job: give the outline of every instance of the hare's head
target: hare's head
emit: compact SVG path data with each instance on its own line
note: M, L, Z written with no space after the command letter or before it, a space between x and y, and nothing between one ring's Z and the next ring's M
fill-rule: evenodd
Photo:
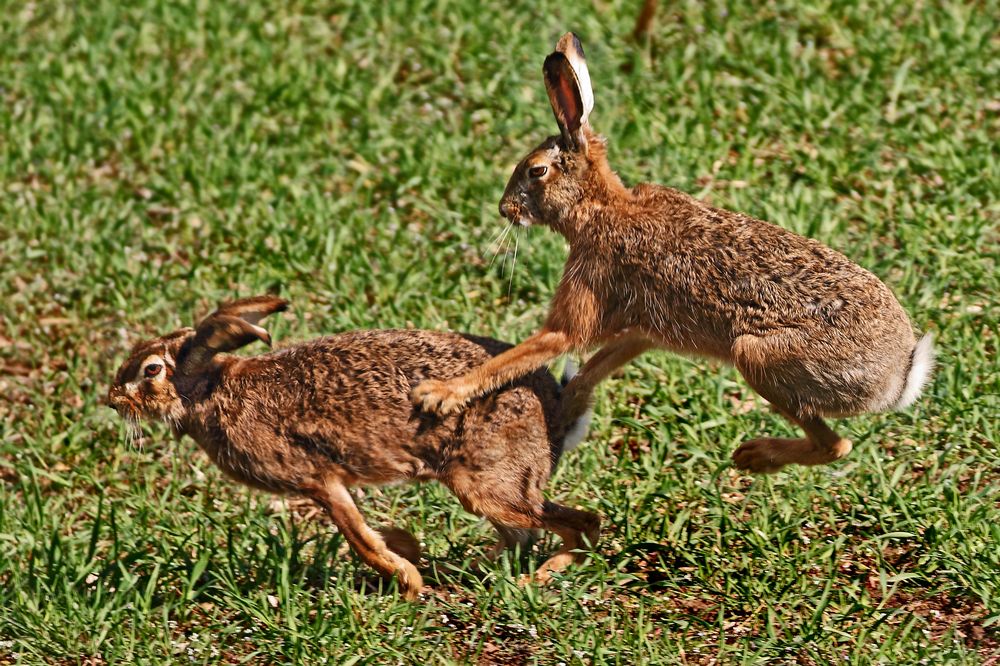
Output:
M218 365L214 358L217 353L231 351L257 340L271 344L270 334L256 323L271 313L286 310L287 302L274 296L261 296L239 300L220 306L217 311L205 318L196 329L183 328L155 339L138 343L118 371L108 394L108 402L125 420L134 425L143 419L163 420L176 428L186 411L183 387L190 386L201 375L211 373Z
M182 328L167 335L138 343L133 348L128 358L118 370L108 395L108 403L125 419L133 424L144 418L149 418L174 422L183 414L183 405L172 380L177 368L176 362L182 348L196 334L193 328Z
M547 138L517 165L507 185L499 207L502 216L519 225L545 224L562 233L571 232L574 223L571 214L574 209L594 199L601 200L622 189L623 185L607 164L604 140L591 130L588 119L594 104L594 97L581 43L575 34L567 33L558 42L555 51L546 58L543 67L544 83L561 134Z

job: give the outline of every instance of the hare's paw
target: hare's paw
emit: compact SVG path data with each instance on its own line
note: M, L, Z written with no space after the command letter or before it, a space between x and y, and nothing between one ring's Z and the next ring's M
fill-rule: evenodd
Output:
M423 579L415 567L410 562L405 562L405 564L396 571L396 581L401 595L408 601L414 601L418 599L421 592L424 588Z
M780 461L781 455L781 448L787 440L768 438L761 438L747 441L740 445L734 452L732 456L735 466L739 469L757 473L774 473L781 469L785 463Z
M534 575L535 580L541 584L548 584L552 579L552 574L556 572L562 572L572 564L583 560L583 554L564 551L559 551L543 563L536 571Z
M437 380L425 380L413 389L411 396L413 403L425 411L446 414L456 412L466 403L468 399L464 392L460 390L451 382L445 382Z

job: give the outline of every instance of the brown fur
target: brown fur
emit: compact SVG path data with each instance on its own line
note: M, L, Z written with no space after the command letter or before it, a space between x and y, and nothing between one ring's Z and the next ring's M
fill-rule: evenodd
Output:
M570 252L543 330L456 380L424 382L413 394L415 403L444 414L568 351L603 346L566 389L567 413L584 407L595 385L617 368L651 347L713 357L734 364L752 387L806 432L807 439L787 440L764 438L745 442L733 455L738 467L760 472L773 471L788 463L821 464L846 455L852 445L828 428L820 417L852 415L889 408L902 399L917 344L910 321L891 291L876 277L820 243L743 214L716 208L674 189L652 184L625 187L607 162L605 142L585 122L565 123L581 94L564 108L563 81L552 81L559 71L546 69L546 84L562 133L540 144L517 165L500 203L501 214L516 223L548 225L569 240ZM579 42L563 39L560 46L576 43L578 63L584 62Z
M504 389L471 404L462 414L442 417L417 412L407 399L413 387L426 377L456 377L510 347L494 340L426 331L356 331L307 342L248 359L216 353L269 336L253 324L266 314L284 309L285 301L258 297L223 306L196 329L186 329L137 345L116 376L108 402L131 422L141 417L165 419L178 434L189 434L225 474L242 483L270 492L303 494L322 505L358 554L384 576L396 576L404 594L413 599L423 584L412 561L420 556L413 539L400 529L379 534L367 526L347 489L355 484L379 484L437 479L453 491L467 510L490 520L500 529L502 545L512 545L520 530L547 529L563 537L565 547L539 569L539 580L579 556L575 551L596 540L600 522L596 515L547 502L542 491L562 451L563 439L573 420L561 421L559 410L560 387L547 371L532 372Z

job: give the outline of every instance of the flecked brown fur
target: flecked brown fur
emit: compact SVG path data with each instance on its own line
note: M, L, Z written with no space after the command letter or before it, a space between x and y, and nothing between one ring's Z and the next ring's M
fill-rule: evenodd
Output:
M425 409L446 413L568 351L602 346L566 390L566 410L582 409L596 384L618 367L652 347L712 357L734 364L754 389L806 432L807 439L753 439L733 453L737 467L759 472L774 471L787 463L824 464L849 453L852 444L828 428L821 417L852 415L904 406L915 398L930 371L933 356L929 336L918 345L910 320L892 293L877 277L821 243L744 214L714 207L675 189L646 183L627 188L609 166L604 140L591 130L588 119L593 96L580 42L568 33L544 63L545 82L560 131L529 153L515 169L499 205L501 214L515 224L546 224L570 241L569 257L543 329L522 343L463 376L454 379L440 378L420 384L411 397Z
M418 412L407 399L413 387L426 377L456 377L511 346L493 340L438 332L392 330L356 331L302 343L262 355L244 358L218 353L270 337L255 323L268 314L285 309L284 300L259 296L223 306L194 329L184 329L136 346L117 374L108 402L129 421L142 417L166 419L178 434L189 434L223 472L235 480L261 490L306 495L324 507L359 555L383 575L396 577L404 594L413 599L423 584L411 560L415 557L412 539L397 530L379 534L366 525L346 488L358 484L379 484L436 479L451 488L466 509L498 525L505 546L525 530L544 528L562 536L565 547L539 569L539 580L578 557L574 551L597 539L598 516L548 502L542 494L572 421L560 420L560 387L548 372L538 370L472 404L461 414L441 417Z

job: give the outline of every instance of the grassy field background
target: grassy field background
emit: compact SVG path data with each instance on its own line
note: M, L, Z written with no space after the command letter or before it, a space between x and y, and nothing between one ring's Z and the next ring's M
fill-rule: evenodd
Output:
M1000 178L1000 5L996 2L664 2L649 40L630 39L638 2L339 2L285 2L269 8L204 0L65 3L0 1L0 663L233 663L996 664L1000 658L1000 496L998 331ZM727 367L650 353L602 388L590 441L565 458L550 488L554 498L602 513L606 528L597 554L554 586L519 588L514 581L553 544L522 560L507 558L478 579L461 571L490 544L493 534L438 485L369 490L359 504L373 523L405 525L426 543L425 576L434 592L417 604L402 602L349 554L341 537L303 504L282 505L224 480L190 440L174 442L162 426L151 426L140 450L127 448L116 416L101 403L114 369L134 340L195 322L220 300L279 288L294 308L270 326L279 344L352 328L419 326L522 339L540 324L566 254L563 240L539 228L521 236L514 271L512 243L491 263L502 186L519 156L555 129L540 77L541 60L567 28L585 40L597 101L592 123L610 138L610 158L627 182L659 181L821 239L885 279L921 328L936 332L941 364L923 399L910 411L839 422L856 450L837 465L754 478L732 470L728 456L748 436L792 432Z

